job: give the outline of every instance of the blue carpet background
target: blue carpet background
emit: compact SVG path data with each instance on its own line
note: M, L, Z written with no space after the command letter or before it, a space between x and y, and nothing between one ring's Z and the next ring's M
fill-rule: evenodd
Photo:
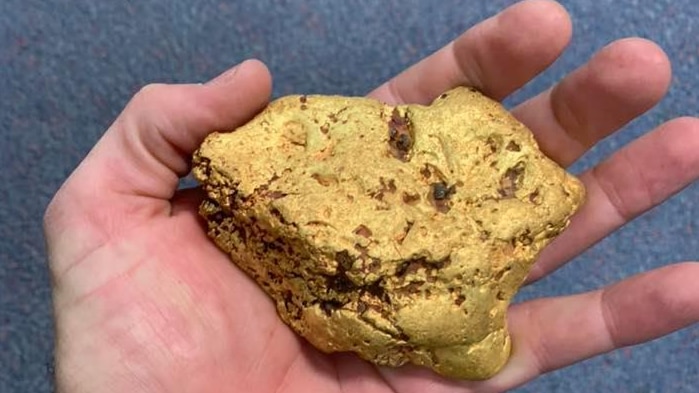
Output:
M364 94L382 81L448 42L463 30L515 1L509 0L380 1L264 0L158 0L103 1L81 0L1 0L0 5L0 269L0 392L50 392L50 373L52 338L49 286L41 227L42 213L53 193L105 130L133 93L148 82L202 82L245 58L254 56L268 63L275 77L274 96L291 93L317 93ZM631 35L650 38L661 44L674 62L675 79L669 96L657 108L593 150L575 168L585 168L663 121L682 115L699 115L699 100L699 9L697 0L563 0L575 23L574 43L553 68L506 101L511 105L549 86L613 39ZM521 299L591 290L639 272L677 261L699 258L699 188L696 184L616 233L550 277L523 291ZM615 352L542 377L517 392L699 392L699 327L695 326L651 343Z

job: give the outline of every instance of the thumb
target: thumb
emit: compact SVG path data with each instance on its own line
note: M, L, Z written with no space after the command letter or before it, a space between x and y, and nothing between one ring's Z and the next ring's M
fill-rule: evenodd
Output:
M52 205L59 204L64 208L85 210L88 206L104 207L107 199L119 199L114 203L131 202L137 196L139 200L167 202L176 191L179 179L187 173L191 155L207 135L214 131L225 131L234 129L253 117L268 101L271 89L271 78L265 65L256 60L248 60L229 70L206 84L174 85L154 84L144 87L133 97L124 110L58 192Z
M210 132L233 130L251 118L267 104L271 89L271 76L263 63L249 59L204 85L148 85L138 92L92 150L55 195L46 212L44 222L47 243L54 248L61 248L55 243L68 243L71 249L87 249L121 231L155 216L170 213L170 199L176 191L179 178L187 174L191 155Z
M102 184L101 189L124 195L136 195L168 200L176 190L179 178L188 172L191 154L208 134L214 131L232 130L251 118L268 102L271 88L271 80L268 70L260 61L248 60L203 85L173 85L155 84L146 86L138 92L92 152L77 175L82 175Z

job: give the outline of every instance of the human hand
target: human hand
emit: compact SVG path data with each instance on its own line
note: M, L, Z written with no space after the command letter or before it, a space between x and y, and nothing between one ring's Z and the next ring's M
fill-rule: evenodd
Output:
M613 349L653 339L699 320L699 264L685 263L656 270L591 293L526 302L512 306L508 317L515 350L509 364L491 380L480 382L449 381L418 367L378 368L347 354L325 355L314 350L281 323L270 300L206 236L196 209L202 197L197 190L177 191L178 178L187 174L190 155L209 132L236 128L266 105L270 92L270 76L262 64L251 61L204 85L150 86L139 92L53 199L46 215L45 224L53 282L56 325L56 375L59 392L392 392L409 393L486 392L507 390L546 372ZM654 105L664 95L670 80L670 65L661 50L647 41L632 38L611 44L553 88L513 109L514 114L534 131L543 150L562 165L569 166L591 146ZM552 1L528 0L512 7L495 18L481 23L438 52L372 92L372 96L391 103L425 103L455 85L470 85L499 100L516 90L555 60L571 38L570 20L563 10ZM687 118L669 122L620 150L582 177L588 191L588 201L575 217L569 229L545 250L531 273L530 282L544 276L642 212L663 201L699 176L699 120Z

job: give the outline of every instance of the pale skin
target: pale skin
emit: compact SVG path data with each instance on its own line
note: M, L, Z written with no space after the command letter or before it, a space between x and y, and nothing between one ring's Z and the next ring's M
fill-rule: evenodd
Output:
M377 368L350 355L325 355L313 349L280 321L270 300L207 238L196 208L202 196L198 190L177 191L178 178L188 173L190 155L210 131L235 129L256 114L269 100L272 79L262 62L251 60L203 85L151 85L139 92L57 193L45 216L56 324L56 380L59 392L253 392L436 393L499 392L525 383L542 374L615 349L660 337L699 321L699 262L676 263L630 278L593 292L531 301L511 306L508 320L515 347L510 361L498 375L484 382L449 381L419 367ZM557 85L513 109L513 113L533 130L544 152L565 167L571 164L593 145L655 105L664 96L671 79L670 63L660 48L649 41L630 38L611 43ZM571 38L571 21L560 5L548 0L527 0L470 29L441 50L372 91L370 96L392 103L427 103L443 91L458 85L474 86L493 98L502 100L556 60ZM543 252L527 281L539 280L638 215L660 203L699 177L699 118L679 118L658 126L581 176L588 191L587 202L574 218L569 229Z

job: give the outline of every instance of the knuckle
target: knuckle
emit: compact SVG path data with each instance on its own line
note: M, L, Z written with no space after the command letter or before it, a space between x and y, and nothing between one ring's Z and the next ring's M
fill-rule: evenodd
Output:
M142 86L132 99L132 104L136 104L160 100L168 95L169 86L165 84L156 83L153 83Z

